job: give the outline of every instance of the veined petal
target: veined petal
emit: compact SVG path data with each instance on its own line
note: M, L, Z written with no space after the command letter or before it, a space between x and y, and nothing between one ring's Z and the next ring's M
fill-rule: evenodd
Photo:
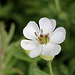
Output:
M50 55L53 56L58 55L59 54L61 50L61 46L59 45L54 45L54 48L51 50Z
M56 20L54 19L50 19L52 25L52 29L51 32L55 29L56 25Z
M46 34L50 32L52 28L52 25L50 19L46 18L41 18L39 21L40 29L44 30L43 31L43 34Z
M65 35L66 37L65 33L64 33L60 31L61 32L56 32L52 34L50 38L50 42L58 44L62 43L65 39Z
M31 50L35 48L36 47L36 43L34 41L28 40L22 40L21 43L21 47L26 50Z
M42 56L43 55L49 55L54 56L58 54L59 54L59 53L61 50L61 46L59 45L54 44L50 43L49 43L43 46Z
M51 50L53 49L54 45L50 43L46 43L48 44L44 44L43 47L42 55L49 55Z
M42 48L42 46L37 46L35 49L31 50L29 56L32 58L39 56L41 52Z
M65 31L64 27L60 27L56 28L54 32L53 33L53 34L60 31L64 33L65 35L66 33L66 29Z
M23 33L26 38L31 39L35 39L36 38L35 31L38 36L39 32L39 28L37 24L33 21L30 21L27 25L23 30Z

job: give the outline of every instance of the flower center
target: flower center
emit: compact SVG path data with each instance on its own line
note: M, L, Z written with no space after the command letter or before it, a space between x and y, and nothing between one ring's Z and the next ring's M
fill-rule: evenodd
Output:
M39 38L38 36L38 42L39 40L40 44L47 44L48 41L49 43L49 34L45 35L40 34Z
M49 32L47 35L43 35L43 30L41 28L41 33L39 37L37 35L35 31L35 35L39 38L35 39L38 40L40 44L47 44L49 41Z

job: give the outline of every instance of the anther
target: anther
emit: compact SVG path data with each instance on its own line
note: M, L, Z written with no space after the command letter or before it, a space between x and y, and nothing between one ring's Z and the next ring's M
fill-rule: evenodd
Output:
M45 42L41 41L41 45L42 44Z
M40 33L40 37L43 37L42 33L41 35Z
M47 38L48 36L49 35L44 36Z
M36 36L38 35L36 34L38 33L34 32Z
M47 41L49 41L49 37L47 37Z
M41 28L41 33L43 33L43 30Z
M46 36L45 34L46 39L49 35L49 32Z
M38 39L41 41L40 36Z

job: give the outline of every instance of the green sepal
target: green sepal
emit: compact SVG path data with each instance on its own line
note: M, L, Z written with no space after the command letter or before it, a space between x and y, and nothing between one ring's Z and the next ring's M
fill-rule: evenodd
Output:
M53 60L54 56L46 55L42 55L41 53L40 57L45 60L48 61Z

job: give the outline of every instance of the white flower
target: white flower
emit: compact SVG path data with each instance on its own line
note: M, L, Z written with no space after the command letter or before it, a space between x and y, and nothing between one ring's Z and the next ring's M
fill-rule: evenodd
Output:
M53 56L58 55L61 50L61 46L58 44L60 44L65 40L66 32L64 28L63 27L59 27L56 29L55 30L56 25L56 21L54 19L42 18L39 20L39 26L35 23L37 22L32 21L31 20L23 30L23 33L26 38L30 40L25 40L25 39L21 41L21 45L23 49L28 50L30 50L29 56L32 58L39 56L40 54L44 55L48 55Z

